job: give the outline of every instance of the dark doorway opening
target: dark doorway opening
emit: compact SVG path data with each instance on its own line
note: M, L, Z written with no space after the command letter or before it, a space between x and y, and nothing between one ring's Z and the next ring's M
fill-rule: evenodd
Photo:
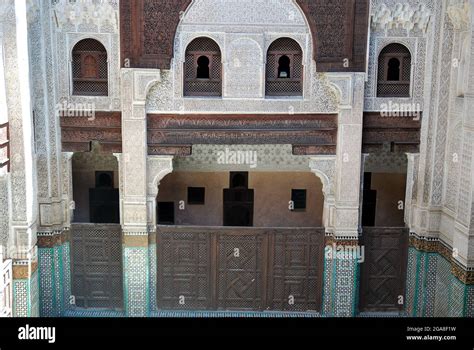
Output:
M281 57L280 57L279 61L278 72L278 78L289 79L290 77L290 64L291 62L289 57L285 55Z
M388 63L388 68L387 81L399 81L400 79L400 69L401 63L400 65L400 60L396 58L391 58Z
M249 227L253 226L254 198L254 190L248 188L248 172L230 172L230 189L224 189L224 226Z
M113 180L114 176L114 172L110 171L96 171L95 176L96 179L94 188L89 189L89 202L91 222L96 223L116 224L120 223L119 206L119 190L114 188Z
M208 57L206 56L200 56L197 61L197 66L198 64L197 71L197 79L209 79L210 77L210 70L209 65L210 67L210 61Z
M372 173L364 173L363 199L362 222L362 226L367 227L374 227L375 225L376 214L377 196L377 191L371 189L372 181Z
M175 221L174 202L158 202L157 207L157 212L158 224L165 225L175 225Z

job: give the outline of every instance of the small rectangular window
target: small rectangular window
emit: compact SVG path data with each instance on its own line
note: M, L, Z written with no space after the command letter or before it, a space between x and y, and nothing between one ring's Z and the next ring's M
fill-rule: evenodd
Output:
M175 220L174 209L174 202L158 202L157 207L158 215L158 224L165 225L174 225Z
M306 209L307 190L299 189L293 189L292 192L292 201L294 206L294 210L292 211L305 211Z
M205 203L205 188L199 187L198 188L194 187L188 187L188 204L191 205L204 205Z

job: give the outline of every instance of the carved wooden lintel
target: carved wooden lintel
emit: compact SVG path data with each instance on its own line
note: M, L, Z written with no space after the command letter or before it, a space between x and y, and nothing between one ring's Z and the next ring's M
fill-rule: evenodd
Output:
M252 144L256 145L265 144L290 144L294 146L294 155L332 155L336 153L337 133L337 115L300 114L296 115L282 115L274 114L262 115L258 114L252 115L165 115L151 114L147 116L148 122L148 149L150 155L162 155L189 156L192 152L192 145L199 144Z
M100 145L100 151L108 153L122 153L122 131L121 112L96 112L92 117L80 116L75 116L74 113L69 113L74 116L69 116L67 113L61 113L60 117L62 141L62 152L91 152L91 142L98 142Z
M412 153L419 153L420 140L421 134L421 111L418 115L410 116L387 116L377 112L372 113L364 113L364 119L363 142L363 153L373 153L387 150L387 147L391 152Z

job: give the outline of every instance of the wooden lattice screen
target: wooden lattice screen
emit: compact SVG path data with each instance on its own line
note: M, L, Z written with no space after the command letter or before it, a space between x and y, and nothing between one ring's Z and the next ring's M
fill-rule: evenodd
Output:
M107 54L106 50L102 44L96 40L92 39L84 39L76 44L73 50L72 59L73 91L73 95L98 96L108 96L108 69Z
M266 96L298 96L302 95L303 87L303 57L300 45L292 39L288 38L281 38L272 43L268 51L266 73ZM282 65L286 65L283 70Z
M381 51L378 62L378 80L377 97L410 97L411 65L411 55L408 49L404 46L400 44L390 44ZM391 69L396 71L391 73ZM395 67L390 67L391 65L395 65Z
M222 96L222 71L221 52L219 47L216 42L208 38L197 38L188 45L186 52L186 60L184 64L184 96Z

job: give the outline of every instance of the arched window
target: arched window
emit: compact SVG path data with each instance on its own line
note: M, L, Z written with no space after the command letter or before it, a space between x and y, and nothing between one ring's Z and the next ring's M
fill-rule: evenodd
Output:
M378 62L378 80L377 97L410 97L411 65L411 55L408 49L404 46L400 44L390 44L381 51Z
M222 73L221 52L219 47L216 42L208 38L201 37L194 40L188 45L186 52L186 59L184 65L184 96L222 96Z
M76 44L73 49L72 56L73 95L98 96L108 96L108 71L107 54L106 50L102 44L96 40L92 39L84 39Z
M266 79L266 96L301 96L303 89L303 54L300 46L295 40L288 38L280 38L273 42L269 48L267 56Z

